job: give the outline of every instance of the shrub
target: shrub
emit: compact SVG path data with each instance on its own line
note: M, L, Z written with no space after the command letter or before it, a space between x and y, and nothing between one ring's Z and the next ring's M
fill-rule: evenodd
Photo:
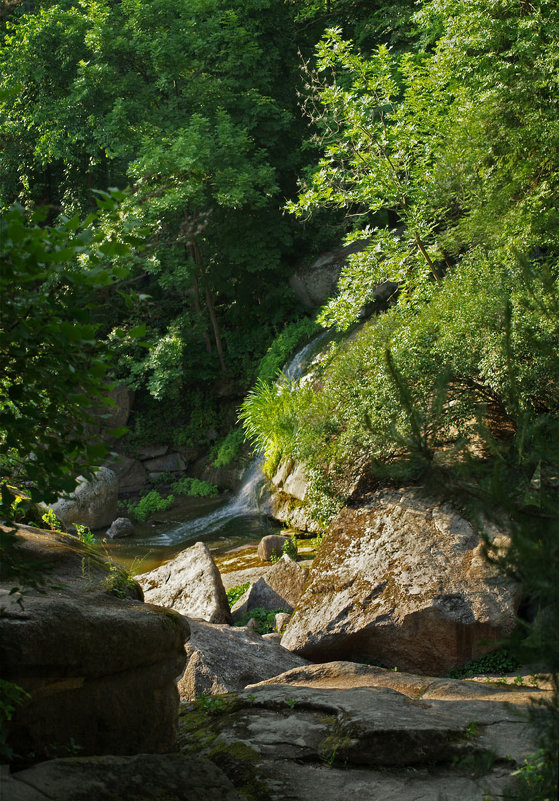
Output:
M175 500L173 494L166 498L162 497L157 490L152 490L135 503L128 503L128 512L140 522L145 521L152 513L166 510L172 506Z
M226 593L230 609L239 599L250 587L250 581L244 584L238 585L227 590Z
M170 485L173 492L179 495L195 496L202 497L210 497L218 494L218 490L216 486L208 482L195 478L183 477Z
M269 610L261 608L255 608L246 613L235 625L239 627L246 626L249 620L252 619L256 620L257 624L256 631L260 634L266 634L274 631L274 623L276 614L288 611L283 609Z

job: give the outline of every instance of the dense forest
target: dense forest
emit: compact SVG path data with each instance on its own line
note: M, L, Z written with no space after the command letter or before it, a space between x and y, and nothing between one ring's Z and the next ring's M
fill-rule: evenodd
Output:
M374 0L172 0L3 0L0 11L0 427L3 518L15 516L12 486L22 486L34 501L72 488L76 472L100 463L107 454L87 434L109 383L124 383L136 392L136 410L127 436L130 441L204 445L218 465L240 457L244 446L238 408L247 437L265 454L269 475L286 456L306 466L313 517L324 527L345 501L355 468L371 482L416 481L452 489L484 520L506 516L513 540L508 554L487 553L528 586L533 604L550 612L538 617L523 647L549 670L558 671L559 447L559 49L559 8L554 0ZM322 309L310 312L295 299L287 279L327 248L357 240L366 242L342 270L337 292ZM335 332L311 382L273 384L288 354L322 325ZM383 303L376 301L375 288L389 280L396 287Z

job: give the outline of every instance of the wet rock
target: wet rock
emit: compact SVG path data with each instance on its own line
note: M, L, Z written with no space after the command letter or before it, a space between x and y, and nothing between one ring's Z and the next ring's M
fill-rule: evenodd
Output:
M232 628L228 626L208 624L198 620L190 620L191 636L186 648L187 662L186 669L178 684L181 700L192 700L203 694L216 694L242 690L247 684L262 681L292 668L307 664L306 662L283 648L278 643L265 641L262 637L246 628Z
M6 801L101 801L179 801L236 801L241 799L230 781L216 765L206 759L191 756L142 754L134 757L109 756L89 758L60 759L44 762L36 766L0 780L0 797Z
M75 524L85 525L92 529L107 527L115 519L117 510L118 482L116 474L110 469L102 466L94 475L92 479L88 480L82 477L78 477L78 484L74 492L67 498L60 499L50 507L66 527Z
M15 541L22 557L41 563L45 582L45 591L27 590L21 608L11 591L12 581L0 583L0 651L2 655L2 678L17 684L30 694L30 699L16 709L10 725L8 743L22 759L39 760L54 755L66 755L77 747L81 754L129 754L147 751L163 752L172 750L176 743L176 718L178 707L176 680L184 665L184 642L188 635L188 624L180 616L138 600L139 587L115 566L92 554L76 539L56 533L20 529Z
M133 535L135 532L135 527L130 518L120 517L113 521L106 533L106 536L112 539L117 538L121 538Z
M368 496L359 507L344 508L334 520L313 567L310 581L282 639L282 645L314 661L345 659L376 662L390 667L436 674L483 654L514 629L519 598L518 588L487 564L483 556L480 538L469 523L450 505L423 498L415 489L379 491Z
M300 268L290 279L289 283L297 299L309 308L317 308L322 305L335 293L338 280L341 270L350 255L363 249L367 245L368 239L357 240L349 245L335 248L320 255L311 265Z
M276 556L281 557L283 545L289 541L288 536L278 535L266 535L260 542L257 549L258 557L263 561L269 561L272 556Z
M211 623L231 623L231 617L227 598L220 574L206 545L198 542L167 563L154 570L136 577L144 591L146 601L172 608L184 615L201 619Z

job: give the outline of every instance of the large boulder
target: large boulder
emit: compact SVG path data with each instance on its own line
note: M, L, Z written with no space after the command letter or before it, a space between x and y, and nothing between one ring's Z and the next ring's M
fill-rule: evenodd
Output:
M44 591L28 589L18 605L18 593L11 593L13 582L5 579L0 585L0 651L2 655L2 678L23 688L31 697L17 709L10 725L8 743L21 759L34 761L79 750L80 754L125 754L172 751L176 744L176 719L178 708L177 678L184 666L184 642L188 635L188 623L180 616L162 608L141 602L141 589L118 568L93 554L74 538L56 533L20 529L16 536L16 548L21 558L32 566L39 565L45 582Z
M249 588L234 605L231 611L233 620L239 620L249 611L256 608L261 608L269 610L282 610L291 613L297 604L303 592L309 573L308 569L300 567L297 563L286 554L270 568L253 584Z
M244 628L237 628L224 625L213 625L197 620L190 620L191 637L186 647L187 663L186 669L178 684L181 700L192 700L203 694L213 695L241 690L248 684L263 681L285 671L307 664L306 660L302 659L283 648L278 643L265 640L259 635Z
M10 776L0 776L0 797L5 801L93 801L201 801L241 801L232 784L219 768L207 759L191 756L142 754L134 757L110 756L87 758L71 758L48 761Z
M100 467L90 481L80 476L75 491L67 498L61 498L50 507L55 513L58 519L66 526L77 524L85 525L92 529L97 529L109 526L115 518L117 513L118 481L115 472L106 467Z
M202 542L198 542L167 563L154 570L136 577L144 591L146 601L172 608L184 615L204 620L210 623L231 623L231 616L226 594L220 574L206 545Z
M147 471L140 460L136 459L120 454L111 464L111 469L116 473L119 483L119 494L125 494L138 493L148 486L148 476Z
M379 490L363 499L360 506L343 509L334 520L313 567L310 582L283 635L283 646L313 661L344 659L375 662L389 667L438 674L485 653L514 630L519 597L519 589L484 561L480 538L472 526L449 504L426 499L415 489Z
M534 749L534 736L526 724L526 706L532 696L549 699L550 693L500 688L464 682L403 675L364 666L339 663L329 666L302 666L258 685L250 685L240 694L210 701L206 717L185 713L181 720L182 740L185 746L216 761L240 786L250 788L255 796L273 801L306 801L317 798L323 801L379 801L437 801L478 801L485 797L498 798L515 783L511 775ZM253 781L249 784L247 766Z

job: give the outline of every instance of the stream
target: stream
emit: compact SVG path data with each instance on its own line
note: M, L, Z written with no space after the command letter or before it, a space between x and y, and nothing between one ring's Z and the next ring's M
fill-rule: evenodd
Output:
M267 513L267 482L262 471L262 455L254 458L245 470L240 488L233 497L203 498L180 497L172 509L162 513L165 519L155 516L145 524L136 524L136 534L130 537L109 541L103 544L106 555L136 575L151 570L172 558L194 542L204 541L216 557L253 547L263 536L281 531L281 524L271 519ZM278 381L297 380L304 376L309 365L331 334L329 330L322 332L297 352L285 367Z

